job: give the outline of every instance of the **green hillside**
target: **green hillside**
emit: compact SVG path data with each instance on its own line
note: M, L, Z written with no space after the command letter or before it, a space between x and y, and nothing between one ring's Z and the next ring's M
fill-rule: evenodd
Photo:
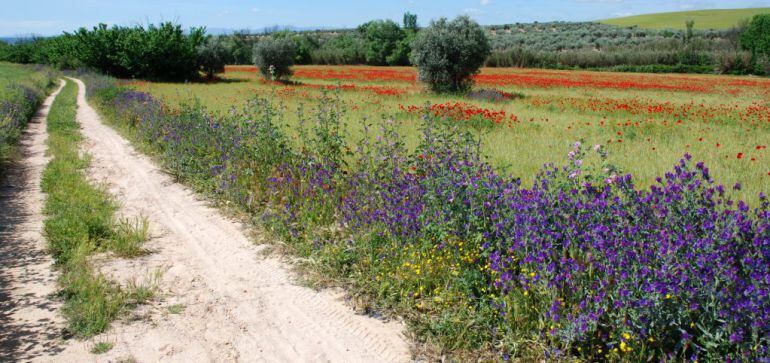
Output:
M748 8L744 9L729 9L707 10L688 11L650 14L641 15L610 19L598 21L601 23L619 26L638 26L643 28L660 29L684 29L686 20L695 20L695 29L724 29L729 28L737 24L743 19L748 19L757 14L766 13L770 13L770 8Z

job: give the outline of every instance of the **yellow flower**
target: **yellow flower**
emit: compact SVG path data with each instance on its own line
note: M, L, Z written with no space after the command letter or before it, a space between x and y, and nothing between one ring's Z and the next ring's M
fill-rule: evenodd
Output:
M671 299L671 294L666 294L665 298L667 299Z
M524 296L527 296L528 295L528 291L526 289L523 293Z
M632 348L624 341L620 343L620 350L625 353L625 352L629 352L632 351Z
M629 340L631 338L630 334L626 333L623 333L623 337L627 340Z

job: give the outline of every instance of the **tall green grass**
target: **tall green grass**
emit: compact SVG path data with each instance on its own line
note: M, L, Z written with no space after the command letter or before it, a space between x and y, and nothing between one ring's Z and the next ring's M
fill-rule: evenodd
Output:
M44 223L44 230L50 250L62 272L60 281L62 288L61 294L65 300L63 312L68 322L68 329L78 337L88 337L105 331L113 320L123 311L149 298L151 293L147 287L122 287L108 279L91 266L88 258L96 251L111 251L121 256L135 256L142 252L142 244L147 238L147 221L139 219L134 222L116 219L117 204L102 186L97 186L90 184L84 172L89 165L89 156L79 153L81 137L76 119L76 104L77 86L72 82L68 82L52 106L48 117L49 153L53 158L43 173L42 186L47 195L44 211L47 218Z

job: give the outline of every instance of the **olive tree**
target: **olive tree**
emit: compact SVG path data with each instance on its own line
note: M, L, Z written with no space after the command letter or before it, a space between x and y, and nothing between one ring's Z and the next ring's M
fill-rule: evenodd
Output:
M225 45L221 37L211 37L203 44L197 47L199 65L209 79L213 78L216 72L223 72L226 64L230 59L230 53L228 49Z
M474 21L466 16L461 16L451 21L444 18L432 22L429 26L418 33L412 46L411 59L412 64L418 68L418 75L420 80L430 85L431 89L437 92L454 92L467 91L473 84L472 76L478 72L490 53L490 42L484 30Z
M254 61L263 76L267 79L281 80L291 76L292 72L290 68L294 63L296 52L296 45L290 38L268 38L258 42L254 49Z

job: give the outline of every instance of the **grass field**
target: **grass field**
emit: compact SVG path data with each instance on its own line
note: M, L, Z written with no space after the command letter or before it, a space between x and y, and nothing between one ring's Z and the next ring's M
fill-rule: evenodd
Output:
M600 23L619 26L638 26L642 28L663 29L684 29L686 20L694 20L696 29L727 29L737 25L740 21L751 18L757 14L770 13L770 8L747 8L745 9L721 9L688 11L648 14L601 20Z
M577 140L605 146L611 163L632 174L640 186L650 186L686 153L708 164L716 181L731 186L739 181L744 187L735 196L751 201L761 192L770 192L770 153L767 148L770 126L770 79L725 76L655 75L597 72L551 71L528 69L484 69L477 79L477 89L492 88L510 93L509 99L499 102L464 97L431 94L414 81L415 73L412 68L342 67L303 66L295 68L295 85L271 84L260 80L251 68L229 67L222 82L210 84L184 84L132 82L132 87L160 96L173 106L196 98L213 112L226 112L234 107L239 108L256 95L271 97L287 108L285 123L290 131L296 129L298 118L295 111L302 104L307 110L316 105L322 92L337 92L347 106L347 122L352 140L360 139L364 125L372 118L395 118L410 148L416 145L422 107L430 103L433 112L453 122L468 124L482 135L484 152L496 167L503 167L528 184L545 163L565 160L571 144Z

